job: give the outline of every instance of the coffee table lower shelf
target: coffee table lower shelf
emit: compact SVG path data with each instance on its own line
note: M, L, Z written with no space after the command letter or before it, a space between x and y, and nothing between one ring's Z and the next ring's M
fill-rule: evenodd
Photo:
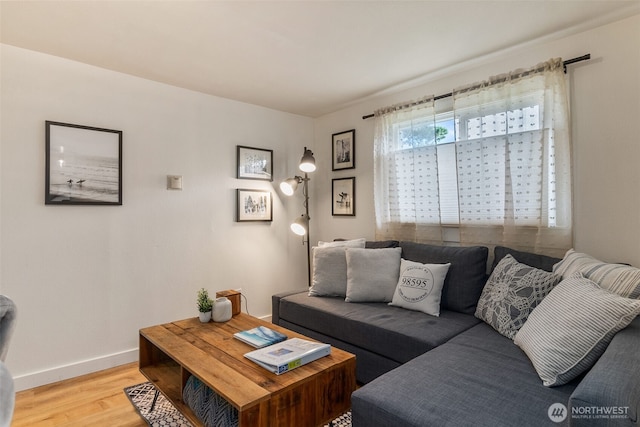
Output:
M156 390L162 392L165 396L176 408L180 412L196 426L203 426L203 424L197 417L186 403L183 401L181 383L182 385L182 368L174 360L146 366L140 369L144 376L155 386Z

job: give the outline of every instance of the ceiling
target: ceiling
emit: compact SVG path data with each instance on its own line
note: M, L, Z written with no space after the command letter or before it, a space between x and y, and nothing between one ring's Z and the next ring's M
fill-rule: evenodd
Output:
M419 82L427 76L511 47L559 32L565 34L640 13L640 0L470 1L185 1L4 1L0 2L0 38L1 42L192 90L306 116L317 117L371 96Z

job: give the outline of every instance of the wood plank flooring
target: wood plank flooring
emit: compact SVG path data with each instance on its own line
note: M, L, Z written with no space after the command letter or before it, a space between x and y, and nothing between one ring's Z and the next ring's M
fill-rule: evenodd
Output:
M46 427L52 426L59 427L76 426L81 427L92 426L147 427L146 423L138 414L123 391L125 387L145 382L146 378L138 371L138 362L129 364L71 379L19 392L16 396L16 403L11 427L31 426Z

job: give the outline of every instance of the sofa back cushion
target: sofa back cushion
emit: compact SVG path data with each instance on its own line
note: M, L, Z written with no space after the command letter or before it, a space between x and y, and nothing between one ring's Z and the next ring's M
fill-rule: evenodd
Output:
M451 264L446 277L442 293L441 308L467 314L474 314L480 296L487 278L486 271L487 266L488 248L480 246L466 247L457 247L439 246L403 241L399 243L402 250L402 258L411 261L427 264Z
M399 246L399 241L395 240L386 240L384 241L366 241L365 244L365 248L370 249L394 248L400 247Z
M520 263L539 269L550 272L552 272L554 264L559 263L561 259L544 255L521 251L501 246L496 246L494 249L494 258L491 269L492 272L499 262L507 255L511 255L514 259Z

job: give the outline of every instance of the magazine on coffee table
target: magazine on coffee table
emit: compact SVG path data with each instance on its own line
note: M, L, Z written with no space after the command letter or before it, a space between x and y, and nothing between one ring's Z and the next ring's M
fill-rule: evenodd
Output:
M235 333L234 337L256 348L261 348L287 340L287 336L279 332L264 326L259 326L255 328Z
M268 370L278 375L323 357L331 354L331 345L320 343L297 338L292 338L285 341L247 353L244 356Z

